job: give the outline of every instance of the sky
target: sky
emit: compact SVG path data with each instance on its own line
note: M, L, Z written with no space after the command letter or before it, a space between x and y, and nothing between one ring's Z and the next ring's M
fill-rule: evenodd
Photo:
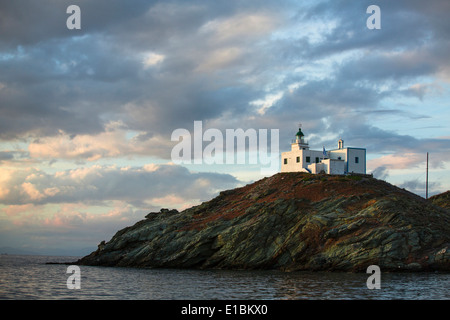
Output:
M188 1L98 0L94 1L6 0L0 2L0 247L11 247L46 254L82 255L91 252L103 240L108 241L118 230L143 219L147 213L166 208L184 209L211 199L222 190L234 188L263 178L261 163L181 164L172 161L171 152L180 140L172 141L172 133L177 129L194 130L194 121L201 121L204 130L214 129L224 133L228 129L279 130L279 152L288 151L300 124L312 150L335 149L339 138L345 139L345 146L367 148L367 173L425 197L426 155L429 151L429 196L450 190L450 82L450 19L450 2L446 0L372 1L253 1ZM65 10L72 4L80 7L80 29L68 29L66 22L72 15ZM380 7L380 29L368 29L366 22L372 16L366 10L371 4Z

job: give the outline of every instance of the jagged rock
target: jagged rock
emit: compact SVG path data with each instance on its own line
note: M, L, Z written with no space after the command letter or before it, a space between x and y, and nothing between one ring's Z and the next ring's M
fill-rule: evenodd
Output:
M376 264L384 271L413 271L450 270L450 216L447 211L416 195L382 181L369 177L354 177L319 175L312 175L304 173L280 173L240 188L221 192L218 197L183 211L163 209L158 213L151 213L133 226L118 231L109 242L104 243L94 252L75 263L89 265L147 267L250 269L309 270L365 271L369 265Z
M163 208L159 211L161 212L151 212L144 217L147 219L151 219L155 217L155 215L164 214L168 215L170 214L174 214L178 213L178 210L174 209L168 210L170 209L164 208Z

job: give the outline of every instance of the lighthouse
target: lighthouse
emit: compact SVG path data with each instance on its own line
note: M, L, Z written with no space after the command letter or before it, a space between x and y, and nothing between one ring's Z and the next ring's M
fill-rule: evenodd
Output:
M300 125L299 129L291 143L291 151L281 153L281 172L305 172L315 174L320 173L341 175L355 173L362 174L366 174L366 148L344 147L344 141L341 137L338 142L338 148L326 151L325 145L322 150L311 150Z
M300 126L299 125L299 129L295 136L295 138L293 142L292 140L291 146L291 150L305 150L309 149L309 146L307 141L305 141L303 132L302 131Z

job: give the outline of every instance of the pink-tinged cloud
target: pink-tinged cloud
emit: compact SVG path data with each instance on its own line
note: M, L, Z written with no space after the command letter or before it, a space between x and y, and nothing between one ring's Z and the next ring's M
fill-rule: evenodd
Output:
M388 169L407 169L416 168L424 164L426 160L423 153L404 153L402 154L394 154L383 156L382 157L370 160L367 163L367 167L369 170L373 170L379 167L385 167Z
M84 211L89 209L86 205L69 203L67 204L60 204L54 208L52 208L49 206L42 206L47 208L47 210L53 212L51 214L47 214L42 220L42 225L61 229L69 229L82 227L89 220L89 214Z
M115 201L104 206L88 206L83 204L63 203L56 205L47 204L43 205L28 204L20 205L12 205L6 206L0 209L0 216L11 223L16 226L26 226L34 229L45 228L50 228L54 231L61 230L69 230L104 224L112 224L122 222L132 222L143 218L143 210L140 211L123 201Z
M7 171L0 169L0 173L4 171L8 174L0 182L0 204L7 205L15 205L31 203L36 205L43 204L61 204L65 203L102 205L107 202L114 201L121 201L142 208L161 205L181 207L188 203L192 204L204 199L210 199L220 191L235 187L241 183L231 175L212 173L193 173L183 167L175 165L162 165L148 164L141 167L125 167L96 165L51 173L35 168L19 169Z
M103 206L90 206L82 204L69 203L36 205L35 204L13 205L0 207L0 236L2 236L2 245L14 246L26 244L28 248L42 249L61 248L63 254L68 254L68 249L72 248L89 247L95 248L96 244L103 240L109 240L115 232L144 218L148 211L140 210L122 201L113 201ZM15 244L10 241L15 234ZM152 207L152 211L157 210Z
M29 213L33 211L35 209L35 205L33 204L24 204L22 205L10 205L3 208L1 210L2 213L11 218L18 217L25 213Z
M23 191L23 193L27 195L31 201L40 200L44 197L44 195L40 193L37 189L32 183L28 182L24 182L21 186Z
M14 205L9 205L4 207L0 209L0 217L5 225L10 224L16 227L30 227L32 228L44 225L43 222L48 216L48 210L43 206L30 203L26 204Z
M58 135L53 136L43 137L35 141L29 142L28 149L31 158L52 159L80 159L90 161L95 161L103 158L126 157L132 155L143 155L168 157L173 144L169 137L154 136L150 138L142 139L140 137L146 134L144 132L136 133L131 137L129 136L130 132L125 129L123 123L119 122L115 122L105 125L105 131L94 135L82 134L72 136L60 130Z

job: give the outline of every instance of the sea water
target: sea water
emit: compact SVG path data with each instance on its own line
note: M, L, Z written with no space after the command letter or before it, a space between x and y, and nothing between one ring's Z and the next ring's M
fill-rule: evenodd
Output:
M381 272L381 289L368 289L367 280L370 274L337 272L299 272L261 271L199 270L173 269L152 269L80 266L80 289L68 289L67 280L73 273L67 273L69 265L59 264L46 264L46 262L67 262L76 261L78 257L28 256L26 255L0 255L0 299L29 300L99 299L120 300L198 300L263 300L330 299L334 300L347 299L368 299L445 300L450 299L450 273L385 273Z

